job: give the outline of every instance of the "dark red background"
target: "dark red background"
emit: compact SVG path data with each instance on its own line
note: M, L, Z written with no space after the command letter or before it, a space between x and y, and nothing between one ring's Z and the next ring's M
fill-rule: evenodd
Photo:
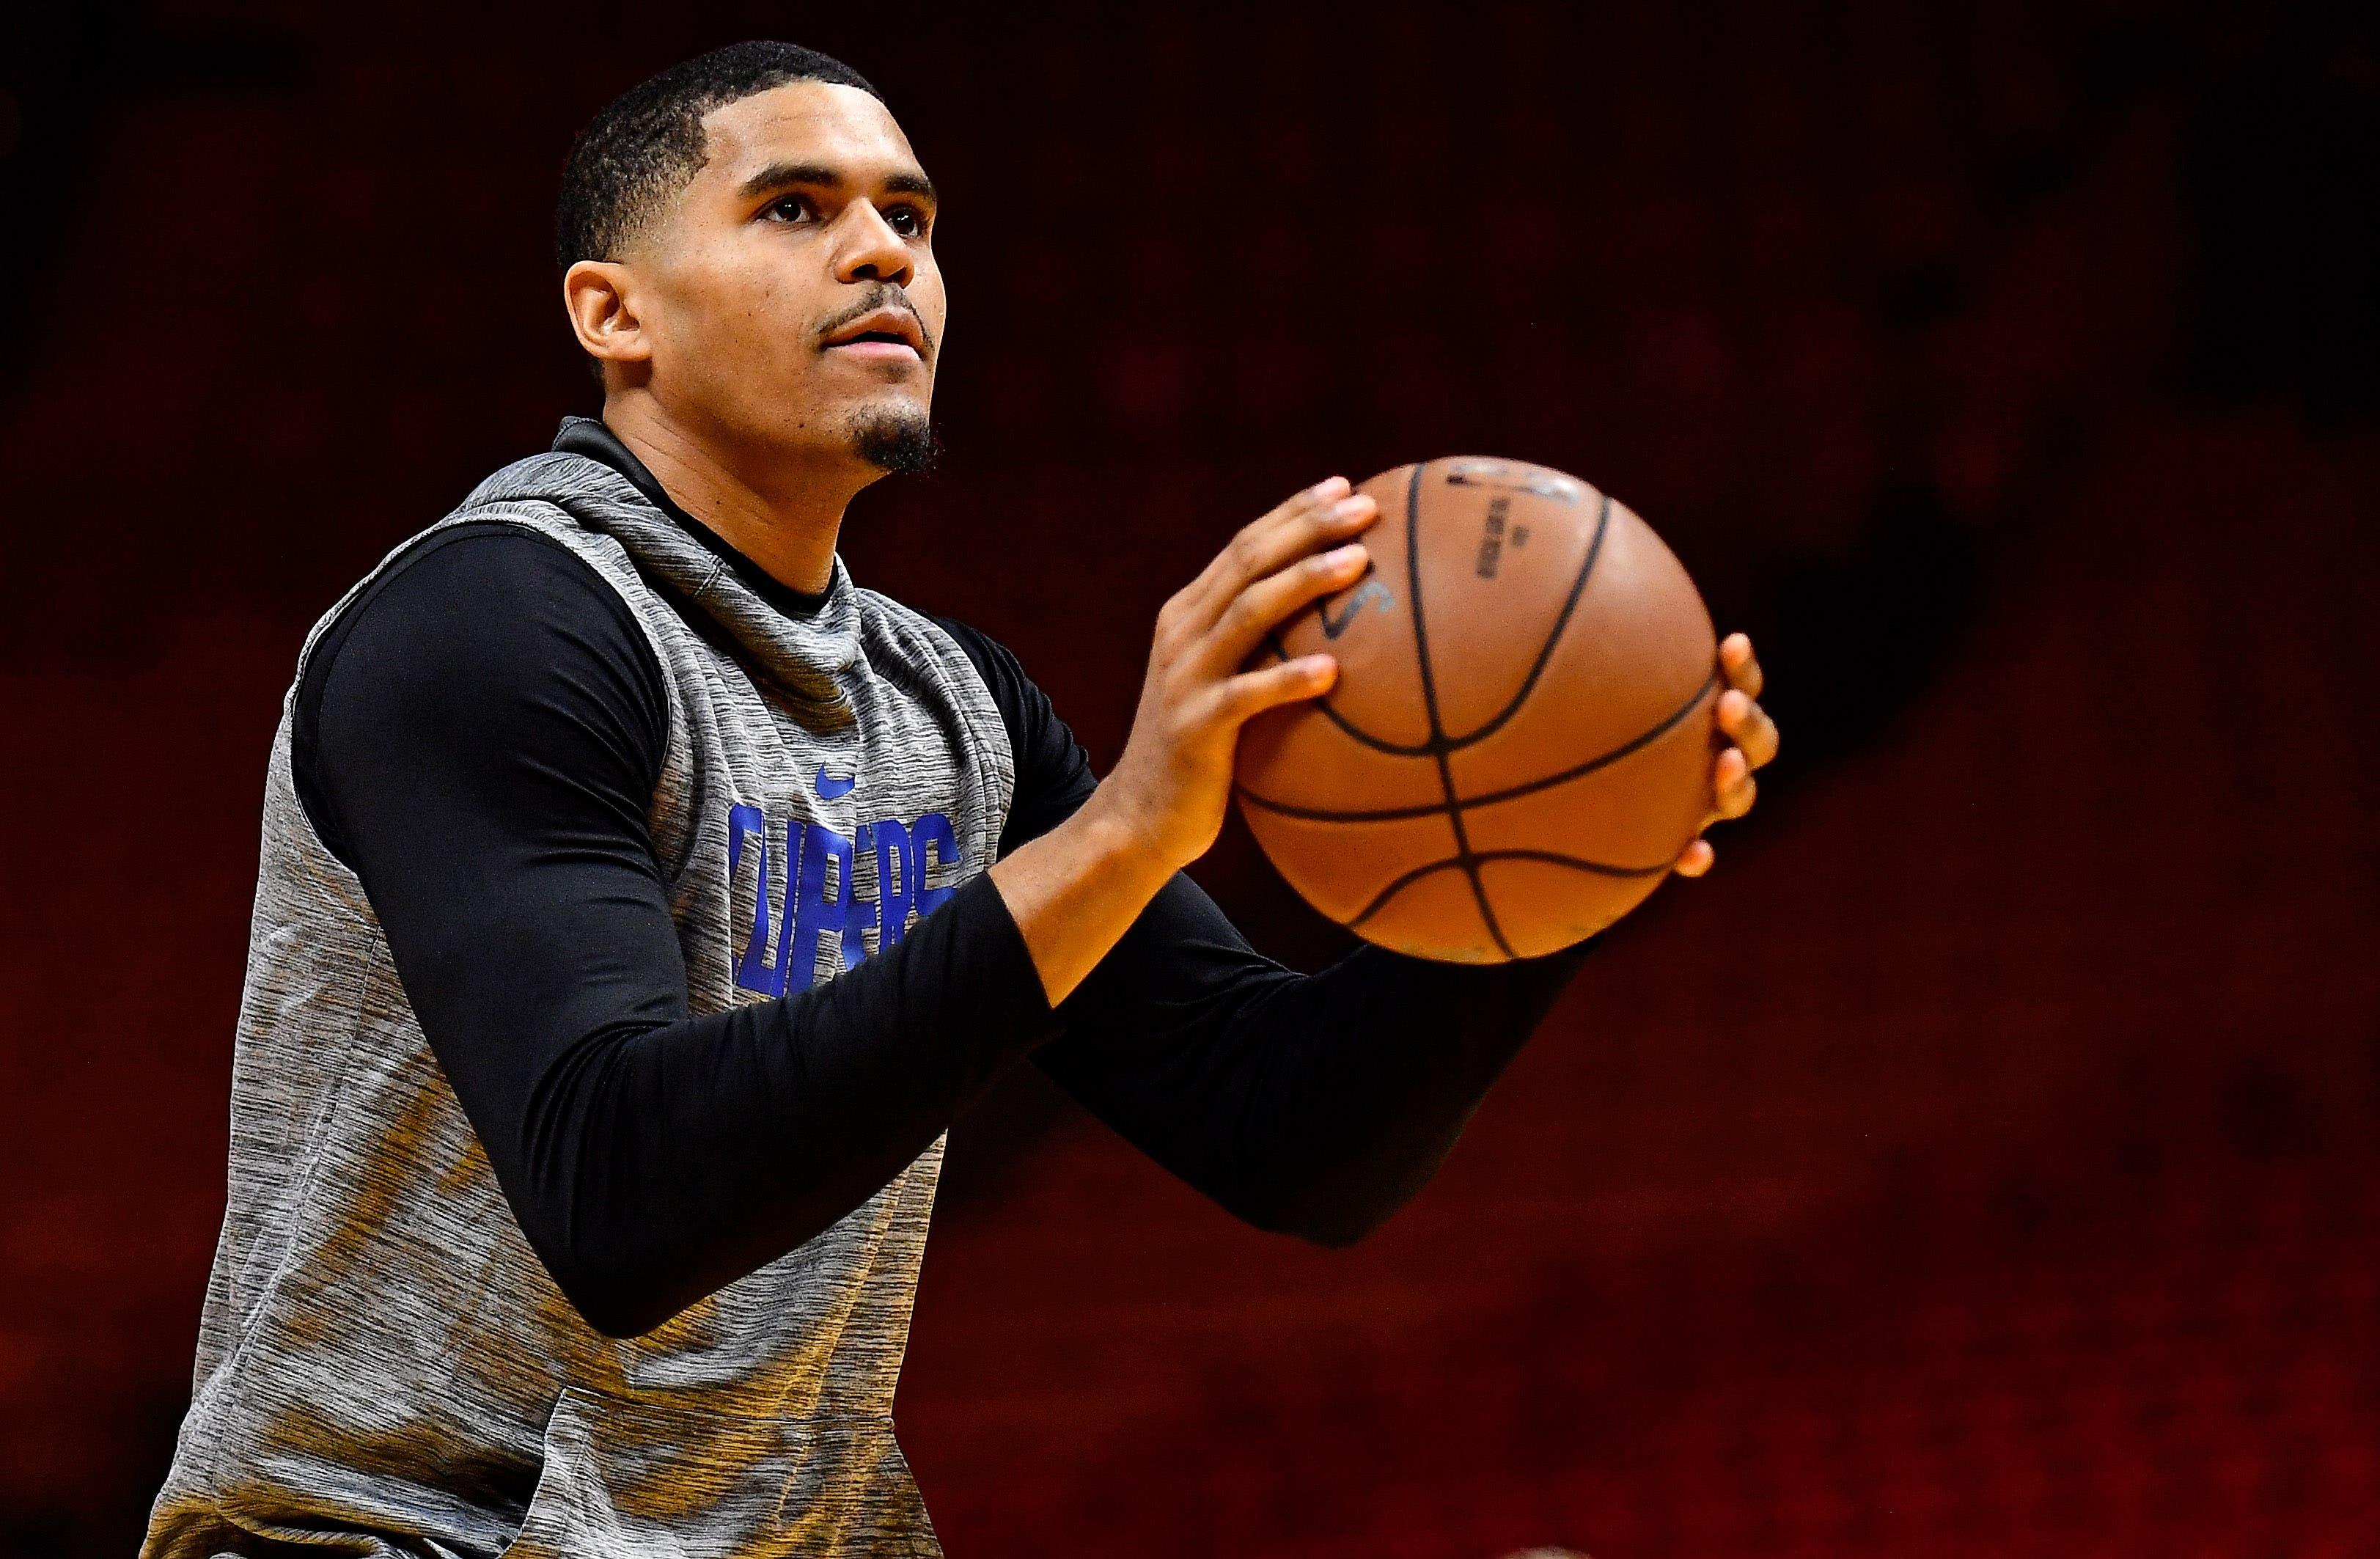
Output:
M301 634L357 573L591 399L565 336L545 250L553 175L572 130L612 93L700 46L772 33L842 54L881 84L947 196L946 471L864 498L845 536L858 578L1006 639L1104 761L1122 737L1155 606L1238 524L1300 481L1451 452L1524 456L1584 473L1651 518L1770 663L1786 756L1709 882L1672 884L1609 942L1420 1200L1362 1248L1327 1255L1242 1230L1024 1077L959 1127L899 1412L910 1455L952 1552L1489 1555L1536 1542L1639 1555L2342 1554L2380 1551L2380 969L2373 723L2380 55L2372 39L2272 12L2105 3L1574 7L1479 3L1129 15L1086 8L946 21L905 9L186 4L62 8L0 24L0 268L9 329L0 387L0 670L8 754L0 790L0 1552L129 1553L177 1421L221 1200L227 1076L267 739ZM1311 961L1334 946L1234 833L1200 873L1266 946Z

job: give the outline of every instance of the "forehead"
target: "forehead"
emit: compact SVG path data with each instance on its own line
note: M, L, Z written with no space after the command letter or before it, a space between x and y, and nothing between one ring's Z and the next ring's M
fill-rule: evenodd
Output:
M731 187L773 164L795 164L828 165L856 183L888 172L917 172L917 161L902 129L882 103L864 91L838 84L805 80L773 88L715 109L704 117L706 160L694 182Z

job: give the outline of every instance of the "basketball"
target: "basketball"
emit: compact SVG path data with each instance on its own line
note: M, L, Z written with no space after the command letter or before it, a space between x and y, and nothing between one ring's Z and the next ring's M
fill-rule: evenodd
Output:
M1361 581L1290 620L1259 654L1267 659L1330 652L1342 673L1327 699L1272 709L1245 726L1237 756L1237 801L1257 841L1285 878L1321 912L1377 944L1447 962L1488 963L1550 953L1602 930L1649 895L1709 815L1716 735L1710 709L1721 689L1713 622L1685 568L1636 514L1584 481L1544 467L1494 458L1449 458L1400 468L1361 483L1381 512L1365 538L1373 566Z

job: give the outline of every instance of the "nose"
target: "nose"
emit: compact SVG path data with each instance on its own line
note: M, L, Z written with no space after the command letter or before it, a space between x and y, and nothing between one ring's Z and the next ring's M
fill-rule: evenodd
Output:
M872 202L863 198L849 202L836 225L842 229L835 268L837 280L847 283L880 281L906 288L915 275L914 261L906 245L890 227Z

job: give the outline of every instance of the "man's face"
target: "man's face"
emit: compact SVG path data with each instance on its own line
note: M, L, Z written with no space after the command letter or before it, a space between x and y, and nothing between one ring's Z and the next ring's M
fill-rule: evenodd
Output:
M632 301L650 345L647 385L686 426L702 428L760 459L896 469L921 462L947 301L929 240L936 210L932 189L898 125L880 101L852 87L804 81L767 91L715 110L706 117L707 160L677 200L625 253Z

